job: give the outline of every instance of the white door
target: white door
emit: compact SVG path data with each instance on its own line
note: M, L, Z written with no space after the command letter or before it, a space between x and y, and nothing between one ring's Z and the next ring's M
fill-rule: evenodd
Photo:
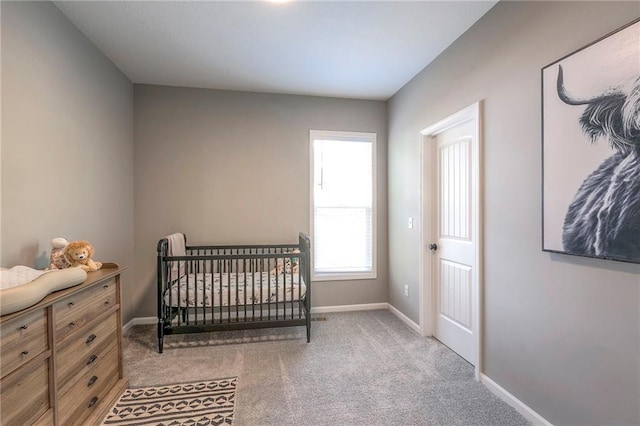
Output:
M432 253L432 277L435 319L434 336L473 365L477 363L476 339L474 335L476 316L477 296L477 252L478 248L476 227L478 198L477 189L477 165L476 116L436 134L432 140L435 181L433 222L435 226L432 232L433 239L428 246Z

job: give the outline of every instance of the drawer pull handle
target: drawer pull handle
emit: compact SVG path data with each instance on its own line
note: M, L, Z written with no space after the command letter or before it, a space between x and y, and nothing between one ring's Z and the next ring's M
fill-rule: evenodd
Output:
M111 303L109 301L105 301L104 304L105 305L107 306Z
M70 324L69 322L69 327L75 327L76 325L76 323L75 322L71 322Z
M23 324L20 328L19 326L19 329L24 330L25 330L29 327L28 326L26 323L24 326Z
M91 334L86 340L86 344L90 344L93 340L95 340L97 336L95 334Z
M108 289L109 287L109 285L103 285L104 290L105 289Z
M21 352L21 356L25 356L29 354L29 350L25 350Z
M89 365L93 363L97 360L98 357L94 354L95 355L91 355L87 361L86 365Z
M73 307L74 306L74 302L69 302L68 305L68 307Z
M88 408L89 408L93 407L98 401L98 397L93 397L90 402L89 401Z
M93 385L96 381L98 379L97 376L92 376L88 382L87 386L89 387Z

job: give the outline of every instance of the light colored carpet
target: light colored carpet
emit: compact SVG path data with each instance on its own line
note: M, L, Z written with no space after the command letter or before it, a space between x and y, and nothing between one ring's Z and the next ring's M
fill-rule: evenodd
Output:
M233 421L235 394L237 377L202 382L175 384L161 386L129 389L125 391L103 421L102 426L153 426L157 425L168 426L190 425L195 426L209 426L232 425Z
M189 382L232 376L239 377L233 426L302 425L529 425L523 417L473 378L473 367L445 346L433 339L421 337L386 310L325 314L327 321L312 321L312 343L306 343L305 327L166 336L164 354L157 354L156 326L134 326L124 338L124 367L132 387L150 386L164 383Z

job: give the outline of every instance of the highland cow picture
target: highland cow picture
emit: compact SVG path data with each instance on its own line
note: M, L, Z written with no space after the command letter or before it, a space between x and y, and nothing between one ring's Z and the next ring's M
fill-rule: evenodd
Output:
M543 250L568 254L640 263L640 19L543 68L542 73L542 132Z

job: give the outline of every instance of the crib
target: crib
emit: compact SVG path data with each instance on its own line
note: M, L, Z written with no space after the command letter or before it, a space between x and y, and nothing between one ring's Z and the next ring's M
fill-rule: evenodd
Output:
M306 234L300 232L297 244L244 245L213 245L189 246L184 234L176 234L160 239L157 246L157 280L158 352L163 353L164 335L275 327L306 326L306 341L310 343L311 310L310 239ZM180 244L184 240L184 245L178 250L172 249L178 235Z

